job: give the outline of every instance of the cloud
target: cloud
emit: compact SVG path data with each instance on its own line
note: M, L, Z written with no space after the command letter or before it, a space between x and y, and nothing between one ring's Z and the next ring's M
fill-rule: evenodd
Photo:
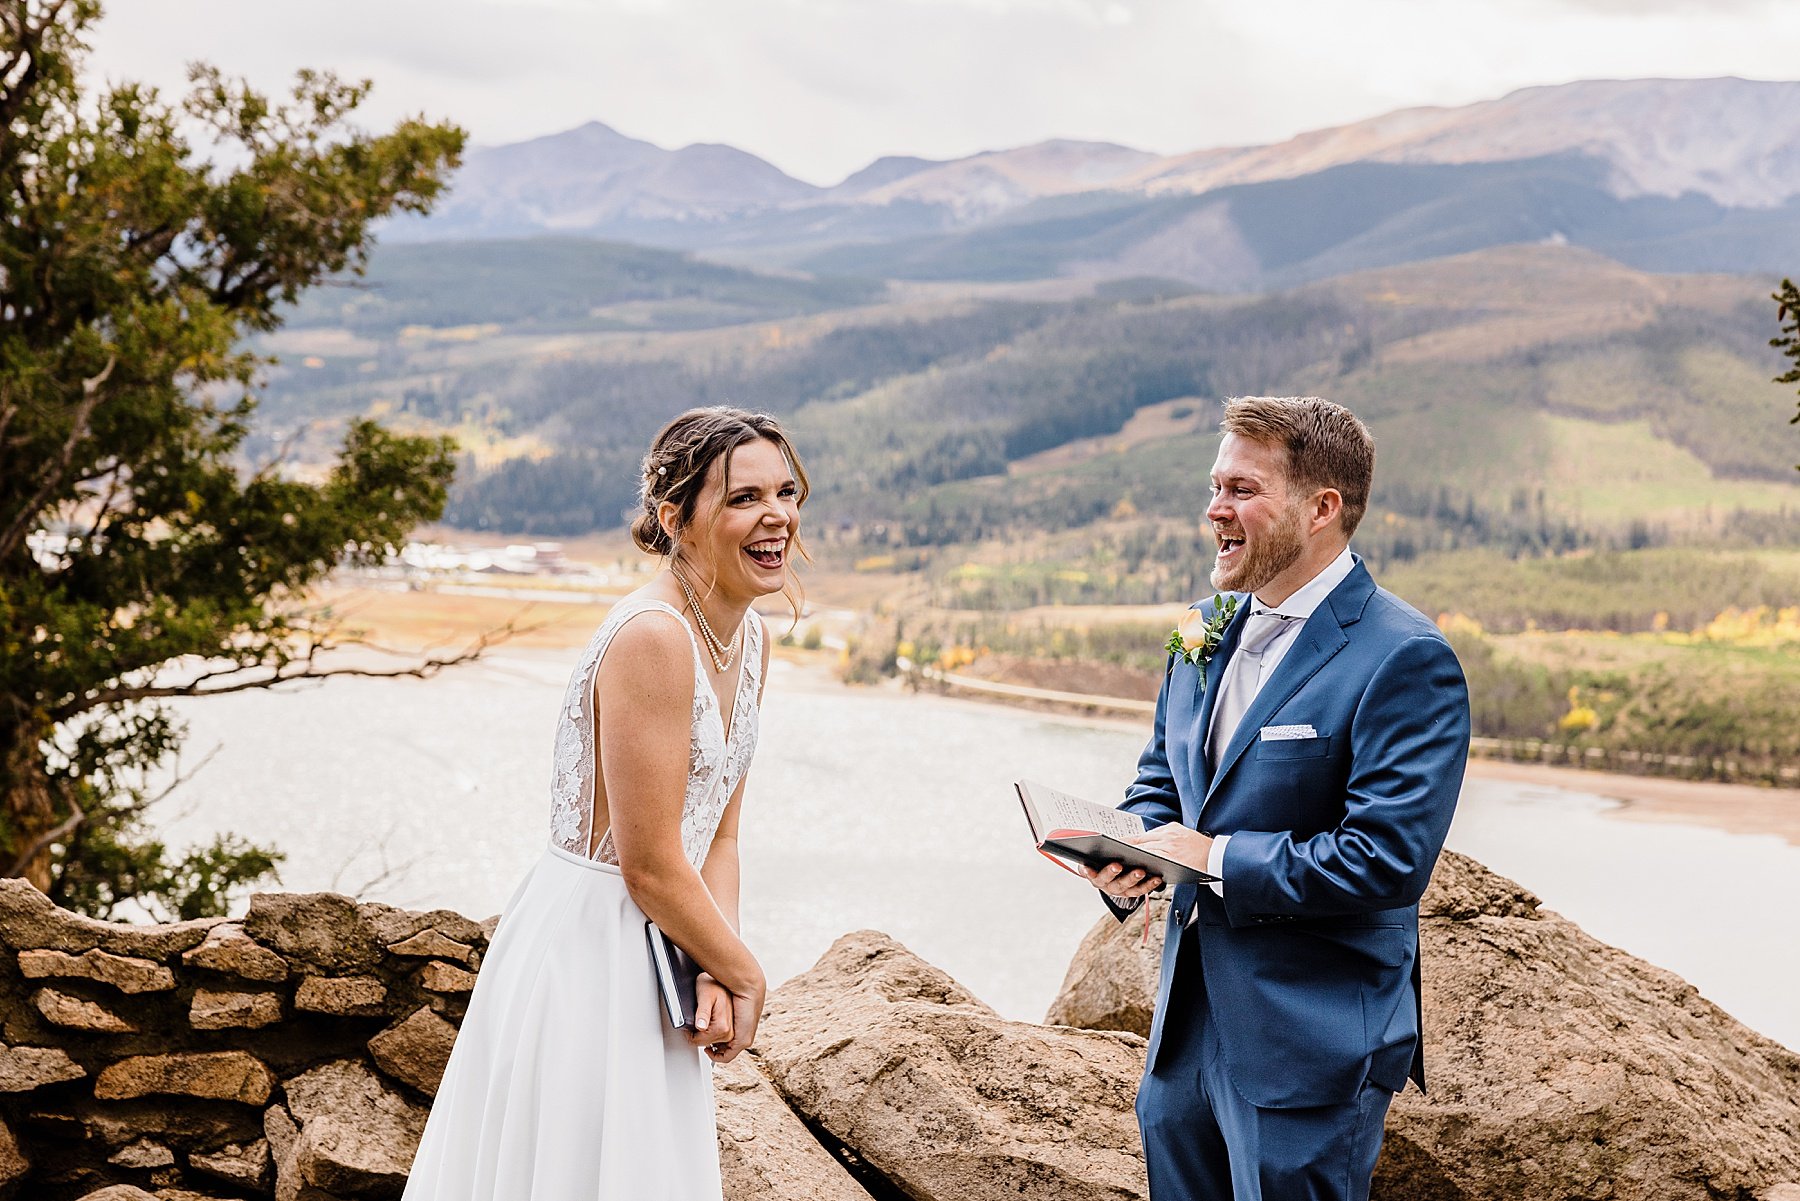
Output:
M105 74L182 87L185 61L200 57L276 91L303 65L377 81L364 120L373 127L416 112L458 120L485 144L555 132L594 118L665 146L704 141L733 143L813 182L832 183L883 153L943 158L1062 136L1118 142L1164 153L1268 141L1410 105L1470 103L1524 86L1579 78L1727 74L1791 77L1788 48L1800 42L1800 5L1750 0L1358 0L1259 0L639 0L162 0L116 4L97 31L95 64Z
M1731 13L1747 15L1774 9L1781 0L1558 0L1558 6L1572 10L1581 10L1624 18L1642 17L1654 14L1712 14Z

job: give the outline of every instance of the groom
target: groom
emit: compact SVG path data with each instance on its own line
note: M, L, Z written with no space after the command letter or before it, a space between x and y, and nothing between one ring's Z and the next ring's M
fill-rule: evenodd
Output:
M1347 545L1367 505L1375 451L1368 430L1347 409L1320 399L1245 397L1227 402L1207 513L1219 546L1211 583L1238 604L1212 644L1171 660L1158 702L1153 733L1123 807L1161 825L1138 840L1163 855L1221 877L1218 884L1176 887L1170 907L1159 994L1137 1107L1154 1201L1367 1199L1389 1100L1411 1078L1422 1086L1417 908L1450 824L1470 739L1467 694L1459 663L1433 623L1377 585ZM1114 864L1088 874L1121 918L1161 881ZM1216 615L1208 601L1183 626L1195 630Z

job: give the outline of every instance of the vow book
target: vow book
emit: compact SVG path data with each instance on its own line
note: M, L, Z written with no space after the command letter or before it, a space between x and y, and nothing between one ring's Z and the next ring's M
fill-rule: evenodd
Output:
M1140 815L1102 805L1023 779L1014 784L1038 849L1047 856L1097 869L1114 862L1144 870L1171 885L1212 882L1219 878L1169 859L1126 841L1150 829Z
M646 921L645 928L650 959L665 1012L671 1025L676 1028L694 1029L697 1010L697 993L698 965L651 921Z

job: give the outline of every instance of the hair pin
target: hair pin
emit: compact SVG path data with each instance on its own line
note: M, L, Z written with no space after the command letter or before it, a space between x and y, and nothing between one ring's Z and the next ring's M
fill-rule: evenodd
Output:
M659 477L667 477L667 469L666 465L661 465L656 468L656 472Z

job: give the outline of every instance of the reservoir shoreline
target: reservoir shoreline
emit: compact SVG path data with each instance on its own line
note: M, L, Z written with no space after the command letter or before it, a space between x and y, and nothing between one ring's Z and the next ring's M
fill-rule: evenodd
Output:
M1058 714L911 691L898 680L861 688L840 683L828 656L783 651L771 668L757 760L748 783L743 851L744 920L771 981L802 972L845 930L878 928L949 971L1002 1014L1037 1021L1057 989L1070 955L1098 914L1091 889L1031 853L1011 786L1024 773L1094 798L1118 797L1132 778L1147 723ZM196 752L218 752L154 817L150 831L173 846L202 845L224 831L283 850L280 890L346 892L412 909L448 908L477 918L497 913L544 846L552 733L575 650L507 644L473 664L425 680L346 678L325 684L173 702ZM1794 965L1752 950L1782 936L1784 915L1800 904L1800 850L1778 837L1732 833L1695 823L1620 821L1613 780L1532 769L1508 779L1485 779L1479 763L1468 777L1448 843L1525 886L1594 935L1681 975L1746 1023L1791 1045L1800 1045ZM1752 820L1761 789L1723 790L1734 817ZM956 829L952 840L920 833Z
M574 650L583 646L611 606L584 592L578 600L554 600L538 589L512 600L502 586L474 594L464 591L417 591L347 582L328 586L318 595L373 643L398 648L443 650L512 622L521 630L497 648L500 655ZM1610 820L1695 826L1736 834L1771 835L1800 848L1800 788L1697 781L1475 756L1469 760L1468 778L1561 789L1595 795L1618 802L1604 812ZM1148 717L1085 710L1075 705L1020 696L932 691L931 695L943 704L1022 709L1101 730L1147 731ZM786 684L814 691L849 690L870 687L842 683L834 673L830 654L777 647L774 653L792 666ZM782 629L777 614L768 614L771 629ZM897 682L872 687L902 688ZM1094 697L1101 706L1114 698Z

